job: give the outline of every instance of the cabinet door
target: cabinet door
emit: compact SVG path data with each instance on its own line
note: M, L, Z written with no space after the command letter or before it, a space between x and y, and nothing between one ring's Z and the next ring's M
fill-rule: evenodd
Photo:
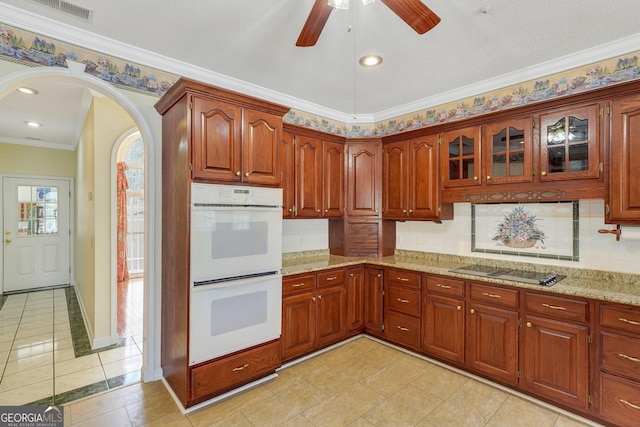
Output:
M240 107L222 102L197 97L193 97L193 122L192 126L193 136L193 178L218 181L238 182L242 180L241 164L242 160L241 154L242 112Z
M480 144L481 138L480 131L480 127L471 127L445 133L440 136L441 140L441 163L442 183L444 187L468 185L480 185L482 181L480 174L481 173L480 156Z
M296 216L301 217L308 217L312 218L321 216L322 200L322 166L323 150L322 141L312 138L296 136Z
M314 294L310 292L307 292L302 294L294 295L283 298L282 309L282 333L281 338L283 361L309 352L315 347L315 328L316 306Z
M426 315L423 318L423 349L428 353L443 359L459 363L464 363L464 352L465 330L464 319L465 313L463 300L427 294L424 299L425 303L425 311Z
M588 408L589 379L588 358L588 327L534 316L526 316L525 320L523 386L530 391L558 402L583 410Z
M322 214L325 217L342 217L344 213L344 145L339 143L323 141L323 163L322 186L323 211Z
M382 183L380 171L381 166L380 163L382 149L380 143L364 143L360 144L348 144L348 151L347 186L348 191L347 206L347 212L349 216L379 216L379 212L381 207L381 189Z
M294 159L295 155L294 143L295 137L292 133L284 132L281 140L280 151L281 179L281 186L283 190L283 218L292 218L295 214L295 163Z
M322 346L331 343L337 342L344 338L346 334L346 316L347 312L346 291L344 286L319 289L316 296L316 314L317 346Z
M467 364L473 369L496 379L514 384L518 381L517 373L518 369L518 313L514 311L476 304L472 304L467 320L468 333Z
M364 303L364 323L366 331L375 335L381 335L383 331L383 288L384 278L382 269L372 268L366 267L365 272Z
M348 330L353 331L361 330L364 325L364 298L365 276L363 267L358 267L356 268L352 268L347 271L346 283L347 289L347 324Z
M280 185L280 174L279 157L282 129L282 119L278 116L244 108L243 113L243 164L242 168L243 182L276 186Z
M409 144L410 153L409 174L409 195L408 214L410 218L431 219L437 219L439 216L439 190L437 179L439 170L438 167L438 147L436 134L417 139L411 140Z
M540 181L547 181L573 179L598 178L601 172L600 147L600 121L598 116L599 104L591 104L586 106L560 110L540 115Z
M498 184L520 182L533 182L533 163L532 122L531 117L517 119L511 119L507 121L489 124L484 127L485 156L483 160L486 184Z
M408 141L401 141L383 145L383 177L382 181L383 191L382 203L383 203L382 215L386 218L399 218L403 219L407 216L408 190L408 173L407 168L409 164L408 155Z
M609 184L608 207L605 211L607 223L625 222L630 223L640 223L640 170L637 166L640 155L640 104L640 95L635 95L612 102L611 119L611 132L609 170Z

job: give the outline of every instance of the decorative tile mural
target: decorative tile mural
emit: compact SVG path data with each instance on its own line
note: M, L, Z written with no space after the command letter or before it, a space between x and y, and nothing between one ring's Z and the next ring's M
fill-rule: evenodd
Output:
M504 254L552 259L579 261L579 203L575 202L533 203L472 204L471 228L472 252Z
M375 123L361 124L347 124L294 109L290 110L283 120L288 123L346 137L380 137L443 123L451 122L500 110L504 110L633 80L640 78L640 66L638 62L640 51L631 53L500 89ZM173 85L179 76L50 38L28 32L0 22L0 58L31 66L43 66L66 67L66 58L86 64L86 72L124 89L137 91L161 97Z

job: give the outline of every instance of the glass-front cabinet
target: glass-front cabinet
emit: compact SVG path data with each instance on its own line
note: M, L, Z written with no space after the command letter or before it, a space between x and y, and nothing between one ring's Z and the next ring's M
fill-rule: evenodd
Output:
M532 157L533 150L532 137L532 121L530 117L508 120L485 125L484 130L485 158L483 159L484 165L484 179L487 184L499 184L517 182L531 182L533 178L532 166L533 162Z
M540 116L540 181L593 178L598 178L602 172L603 166L600 159L600 150L599 145L600 137L599 104L590 104L546 113Z
M451 186L476 185L482 184L480 164L480 147L481 135L479 126L474 126L441 134L440 138L441 148L441 167L443 174L442 184L446 187Z

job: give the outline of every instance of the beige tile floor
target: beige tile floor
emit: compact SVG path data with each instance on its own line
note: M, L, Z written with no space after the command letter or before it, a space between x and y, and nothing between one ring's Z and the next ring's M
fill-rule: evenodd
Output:
M65 425L98 427L103 426L280 426L303 427L352 426L356 427L377 426L410 426L433 427L457 426L518 427L577 427L591 425L585 420L579 421L552 409L543 407L517 396L367 338L363 337L302 362L280 370L277 378L228 399L200 408L185 415L181 413L162 382L132 385L70 403L65 406Z
M67 396L85 396L96 390L106 389L108 380L139 371L142 363L141 349L135 341L128 345L79 357L75 355L64 288L9 295L0 311L0 405L23 405L66 392ZM97 384L105 384L102 388L94 386Z

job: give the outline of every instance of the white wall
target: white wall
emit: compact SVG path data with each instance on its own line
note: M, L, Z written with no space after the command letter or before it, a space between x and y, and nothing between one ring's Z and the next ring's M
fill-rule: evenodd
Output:
M297 219L295 220L284 220L283 225L283 253L317 250L324 250L328 249L328 219Z

